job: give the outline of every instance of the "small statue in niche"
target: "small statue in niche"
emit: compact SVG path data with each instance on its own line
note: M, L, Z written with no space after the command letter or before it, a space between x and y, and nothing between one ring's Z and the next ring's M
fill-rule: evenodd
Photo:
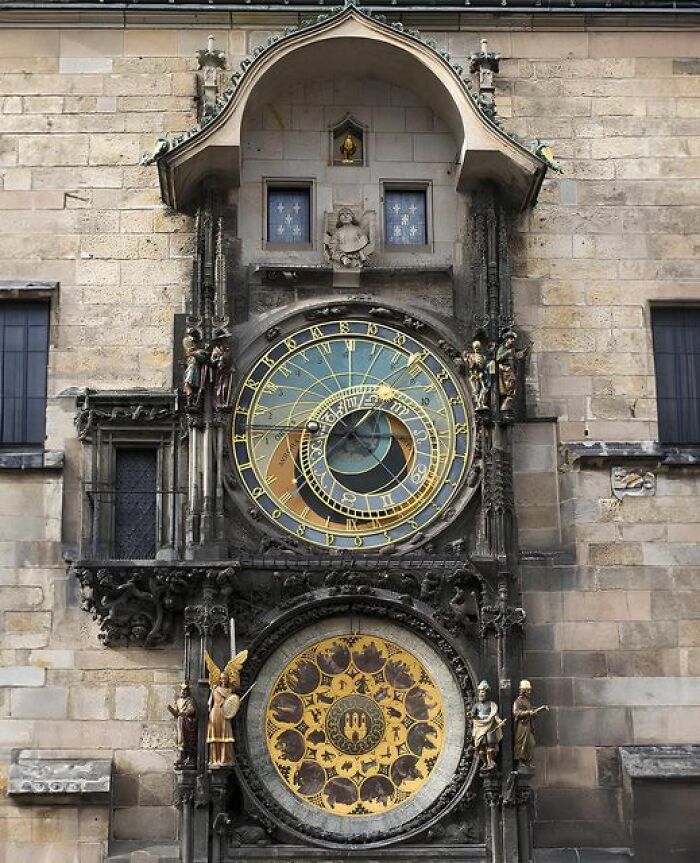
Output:
M477 700L472 706L470 711L472 742L474 750L483 764L483 769L487 771L493 770L496 766L496 760L503 734L501 729L507 720L498 717L498 705L489 699L490 687L486 681L482 680L477 688Z
M242 700L236 692L240 687L240 677L242 668L248 656L248 650L240 651L221 671L206 650L205 659L209 674L211 692L209 700L209 713L207 731L208 757L208 765L210 769L216 769L234 766L234 751L233 720L238 712Z
M205 378L205 368L208 358L207 352L203 345L200 333L196 328L188 328L183 339L183 347L186 366L183 378L183 389L189 407L194 407L198 405Z
M357 145L349 130L345 134L344 138L340 146L340 150L343 164L354 164L354 157L357 151Z
M224 329L215 333L215 343L211 353L210 364L214 394L215 406L219 408L229 407L231 403L231 388L233 373L233 366L230 349L230 333Z
M177 732L176 743L178 751L178 757L175 763L175 768L195 767L197 762L197 738L198 724L196 703L192 697L188 681L184 681L180 687L180 695L173 703L167 705L167 709L176 720L177 724Z
M540 712L550 710L546 704L534 709L531 703L532 687L529 680L521 680L519 688L519 694L513 703L514 733L514 757L516 761L529 766L533 762L535 748L534 725L534 717Z
M467 373L474 395L474 404L475 410L480 411L488 410L488 401L491 378L488 368L489 364L487 356L483 349L482 340L476 339L472 342L471 350L463 352L461 358L466 367Z
M515 346L517 338L517 333L511 329L502 334L502 339L497 349L496 356L496 363L498 370L499 392L501 400L500 408L502 412L509 412L514 410L518 381L518 365L531 349L531 344L518 351Z
M335 265L345 269L359 269L365 264L369 256L374 250L371 212L365 212L360 223L351 207L343 207L338 211L334 229L331 227L334 217L332 213L326 214L327 228L324 239L324 246L327 259Z

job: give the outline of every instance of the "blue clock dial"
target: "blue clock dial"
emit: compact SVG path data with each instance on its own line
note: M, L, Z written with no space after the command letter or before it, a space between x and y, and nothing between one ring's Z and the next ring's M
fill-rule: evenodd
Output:
M313 544L335 549L371 550L407 541L433 523L453 500L462 481L471 452L470 413L465 389L450 365L417 338L387 324L360 320L340 320L307 327L280 341L258 359L240 389L234 413L233 452L243 484L258 508L279 528Z

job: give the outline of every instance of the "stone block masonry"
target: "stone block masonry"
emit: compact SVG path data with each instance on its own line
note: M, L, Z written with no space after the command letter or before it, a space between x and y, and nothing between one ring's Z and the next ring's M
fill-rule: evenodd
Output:
M697 33L672 24L656 31L610 20L606 30L562 31L543 18L531 18L532 33L509 17L441 26L436 13L432 35L465 68L482 35L504 56L495 100L509 127L527 138L551 139L565 174L547 176L536 208L518 217L512 262L518 325L533 343L527 382L530 421L516 428L516 491L522 544L527 556L522 574L528 630L524 668L551 712L538 719L536 844L622 846L629 844L617 746L637 743L689 742L696 739L700 645L697 468L659 470L657 497L613 499L607 467L575 468L558 451L562 443L587 440L648 441L657 437L654 369L649 322L650 301L697 301L700 279L698 263L700 153ZM180 677L180 650L105 649L66 578L64 556L77 546L79 452L72 423L73 388L169 387L172 377L172 317L181 310L190 275L193 219L168 211L160 202L156 170L138 164L158 136L190 127L195 121L194 50L204 46L210 26L204 15L195 26L133 24L99 23L0 25L0 279L60 281L58 321L50 352L47 448L66 451L65 473L0 471L0 784L6 782L11 748L54 749L65 757L115 760L114 838L172 840L177 825L172 802L173 726L164 708ZM318 110L362 107L377 135L378 152L399 169L409 155L434 168L435 222L448 236L457 217L438 202L451 181L446 130L415 94L367 77L359 88L333 90L324 80L293 90L287 101L263 110L249 142L262 159L326 157ZM93 863L104 860L110 829L108 807L67 806L40 816L1 796L0 839L8 862ZM213 30L232 67L271 30L296 21L260 16L254 24ZM461 228L437 250L444 261L470 260ZM282 294L259 298L261 308L278 304ZM260 240L260 212L253 229ZM449 290L439 300L449 309Z

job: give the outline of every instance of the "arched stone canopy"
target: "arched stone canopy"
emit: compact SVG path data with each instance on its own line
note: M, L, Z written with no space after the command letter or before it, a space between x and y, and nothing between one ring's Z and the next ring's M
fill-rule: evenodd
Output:
M187 210L195 198L200 182L214 175L229 188L239 185L243 118L248 107L263 102L283 84L355 71L381 78L420 93L449 126L455 139L456 189L465 191L485 182L494 182L515 208L524 209L534 203L547 167L540 158L512 139L487 119L466 91L455 69L431 46L362 12L351 5L337 14L284 36L259 54L242 76L232 97L217 116L191 136L157 157L163 200L174 209Z

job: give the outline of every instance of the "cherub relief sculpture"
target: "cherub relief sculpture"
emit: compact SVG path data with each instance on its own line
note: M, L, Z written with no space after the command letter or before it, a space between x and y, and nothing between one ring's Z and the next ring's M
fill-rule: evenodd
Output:
M324 246L327 259L336 266L345 269L360 269L366 262L374 250L374 212L366 211L359 221L351 207L341 207L337 213L326 213L326 231L324 239Z
M242 700L236 692L240 687L240 677L242 668L248 656L248 650L243 650L228 662L222 671L218 667L209 654L205 651L205 659L209 674L211 692L209 700L209 713L207 731L208 757L208 765L210 769L216 769L234 766L234 751L233 720L238 712Z

